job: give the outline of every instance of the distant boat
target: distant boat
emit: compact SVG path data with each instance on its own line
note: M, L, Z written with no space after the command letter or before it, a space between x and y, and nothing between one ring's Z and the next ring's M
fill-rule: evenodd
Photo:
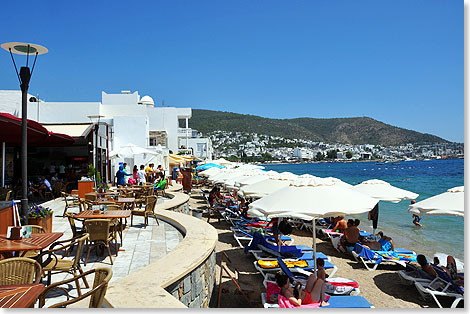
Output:
M376 165L383 165L386 163L382 162L376 162Z
M400 163L398 162L392 162L392 165L400 165Z

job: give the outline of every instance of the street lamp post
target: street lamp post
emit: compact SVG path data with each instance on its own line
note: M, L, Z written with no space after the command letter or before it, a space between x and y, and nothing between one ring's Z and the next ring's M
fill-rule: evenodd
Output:
M48 52L47 48L36 44L26 43L11 42L2 44L1 47L10 53L19 81L22 94L22 129L21 152L22 189L21 208L21 216L25 217L25 223L28 224L28 217L27 213L28 209L28 191L27 168L27 95L29 87L29 83L33 72L38 55L47 53ZM26 55L26 66L21 67L19 73L12 53L20 55ZM28 66L29 56L30 54L35 56L34 62L31 71Z

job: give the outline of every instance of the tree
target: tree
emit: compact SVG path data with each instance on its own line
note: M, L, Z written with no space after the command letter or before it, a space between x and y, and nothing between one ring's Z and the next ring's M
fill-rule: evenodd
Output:
M337 158L337 154L336 150L331 150L327 152L327 158L330 159L335 159Z
M352 157L352 153L349 151L346 152L346 157L347 159L351 159Z
M324 160L324 156L323 153L319 152L317 152L315 159L316 161L320 161Z

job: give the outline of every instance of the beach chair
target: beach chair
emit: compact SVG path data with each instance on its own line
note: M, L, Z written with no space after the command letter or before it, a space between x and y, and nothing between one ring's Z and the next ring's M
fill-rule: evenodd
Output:
M253 239L253 235L248 232L250 231L245 229L234 227L232 227L230 228L233 233L233 235L240 247L244 247L246 246L242 244L242 241L246 243L247 240L249 245ZM280 240L284 243L289 242L288 245L291 245L294 241L295 240L288 236L281 236ZM269 236L264 239L266 239L268 243L275 243L275 240L273 236Z
M324 299L330 304L325 308L373 308L372 304L367 301L363 296L328 296ZM292 305L289 300L285 298L281 295L279 295L279 308L316 308L320 307L319 303L315 303L306 305L296 306Z
M298 271L300 270L305 271L312 271L315 269L316 261L312 259L308 260L298 259L282 259L280 256L276 259L261 259L254 261L254 266L261 274L266 279L268 273L274 274L281 270L287 274L287 271ZM329 257L324 254L319 252L316 257L324 259L324 270L331 272L327 275L330 277L333 277L337 271L337 267L329 261ZM308 275L312 273L311 272L308 273Z
M399 253L395 251L374 251L369 249L358 243L356 243L353 250L350 251L357 262L362 262L365 267L370 271L376 270L377 266L383 262L391 262L399 265L406 268L406 261L412 261L416 262L416 254L405 254ZM369 266L368 264L373 264L373 266Z
M245 247L244 252L246 253L250 252L254 255L256 259L260 259L264 257L275 256L282 256L288 258L304 258L304 253L313 252L313 250L311 247L304 245L284 245L279 247L275 245L268 243L264 237L260 233L256 232L253 235L253 239L250 244Z
M434 278L430 275L418 267L415 266L409 263L408 262L406 266L408 270L401 270L397 272L400 282L403 285L409 286L414 285L415 281L416 282L430 283Z
M419 293L423 299L428 301L432 299L436 302L439 308L443 308L437 297L445 297L456 298L451 305L451 308L456 308L460 301L464 301L464 288L455 284L445 270L437 266L431 265L438 275L438 276L431 281L427 283L425 282L417 281L414 283Z

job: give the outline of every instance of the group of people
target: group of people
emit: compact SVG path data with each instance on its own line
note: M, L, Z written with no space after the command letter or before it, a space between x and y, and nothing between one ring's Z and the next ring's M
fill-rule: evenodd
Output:
M160 189L166 185L165 172L161 164L154 170L154 164L150 163L146 168L144 165L140 165L140 169L135 165L133 169L132 174L127 172L127 163L123 163L123 164L119 166L119 169L116 173L116 181L117 185L125 186L127 182L128 183L141 185L145 185L147 183L151 183L155 185Z

